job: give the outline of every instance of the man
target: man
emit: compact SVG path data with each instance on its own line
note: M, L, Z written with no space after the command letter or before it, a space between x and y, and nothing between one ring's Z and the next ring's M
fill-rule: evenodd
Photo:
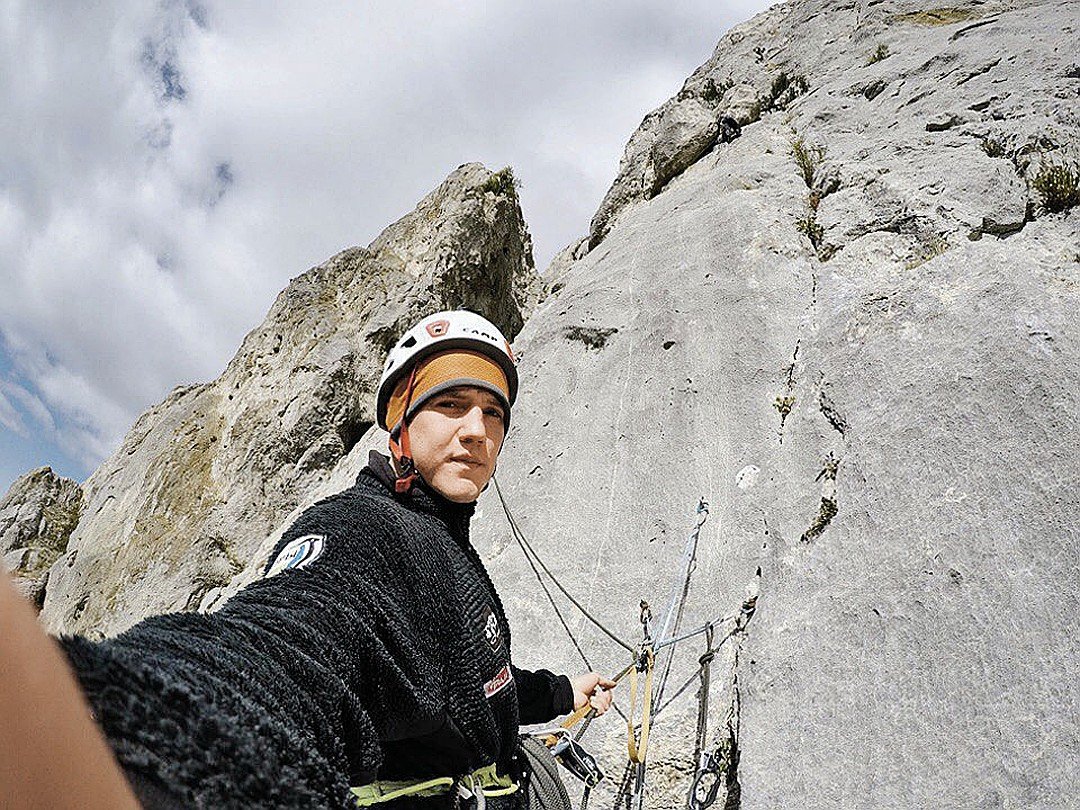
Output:
M284 534L262 578L248 586L216 613L153 616L117 637L97 644L76 637L61 642L124 774L145 807L347 807L376 804L391 809L445 806L481 791L515 807L519 723L544 722L589 702L601 713L611 705L610 683L593 672L574 678L518 669L510 661L510 631L500 600L467 534L476 499L493 475L516 395L517 379L510 347L492 323L473 313L455 310L430 316L408 331L389 354L377 396L378 423L390 432L391 459L374 452L353 487L312 507Z

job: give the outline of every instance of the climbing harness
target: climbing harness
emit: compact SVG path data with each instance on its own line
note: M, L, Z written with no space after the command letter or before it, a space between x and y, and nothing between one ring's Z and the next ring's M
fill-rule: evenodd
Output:
M406 797L428 797L455 793L462 798L475 798L477 810L483 810L487 798L505 796L515 793L521 787L511 777L497 773L495 763L457 778L441 777L425 780L378 781L351 789L356 807L367 807Z

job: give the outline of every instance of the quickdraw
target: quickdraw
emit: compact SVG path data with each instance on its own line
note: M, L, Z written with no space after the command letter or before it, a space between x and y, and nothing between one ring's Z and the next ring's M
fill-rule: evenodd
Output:
M756 578L748 586L739 612L734 618L734 627L714 648L713 643L714 628L710 625L706 628L706 650L699 659L699 669L700 685L698 693L698 713L694 761L696 769L689 788L687 800L688 810L706 810L715 802L726 775L722 773L728 761L737 755L734 749L737 743L737 729L729 729L734 736L729 740L725 757L720 755L721 749L707 751L710 675L710 666L720 646L733 635L743 632L756 610L756 604L759 593L760 568Z
M630 670L630 712L627 720L628 732L628 752L630 761L639 764L644 763L647 749L652 717L652 689L655 658L651 647L644 646L638 660ZM640 738L635 732L633 718L634 718L638 692L638 672L645 672L644 694L640 727Z

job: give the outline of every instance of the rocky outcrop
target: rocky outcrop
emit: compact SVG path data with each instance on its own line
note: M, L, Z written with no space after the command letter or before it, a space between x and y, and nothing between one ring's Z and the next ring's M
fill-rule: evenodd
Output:
M1008 15L1039 6L1042 16L1068 16L1068 2L974 2L925 11L919 3L861 1L841 10L811 3L780 4L724 37L710 60L691 75L678 95L648 115L628 143L617 177L591 222L589 244L594 249L626 211L651 198L716 145L718 115L729 114L746 124L787 108L802 95L798 113L789 117L812 149L823 149L818 160L848 171L842 182L844 193L830 201L814 224L826 231L814 239L830 251L876 228L962 232L975 240L985 233L999 236L1019 229L1031 217L1034 194L1025 179L1033 159L1071 147L1066 128L1077 124L1070 66L1063 55L1044 76L1035 66L1048 53L1034 41L1003 55L986 46L988 37L1008 36ZM949 206L939 206L941 157L950 156L949 174L956 178ZM924 33L938 46L934 50L917 41ZM821 174L818 180L841 181L835 175ZM821 198L831 193L828 185L816 190Z
M49 568L66 550L70 536L79 519L83 500L82 490L77 482L58 476L48 467L42 467L19 477L0 502L0 552L5 568L12 574L17 590L40 607L48 577Z
M905 0L801 1L777 6L724 36L713 55L630 139L618 176L584 239L559 254L546 281L548 293L514 341L523 383L498 475L517 522L563 584L622 639L640 639L639 600L663 608L702 495L710 504L682 626L691 627L738 609L745 583L761 571L757 614L712 659L708 743L721 785L714 807L1061 807L1079 794L1075 624L1080 613L1077 471L1080 430L1075 313L1080 305L1080 172L1074 3L990 0L933 8ZM384 349L414 316L437 306L470 305L514 333L539 292L510 177L467 166L368 248L348 251L293 281L217 382L179 390L141 418L121 449L86 484L88 508L48 584L45 614L52 627L112 632L151 610L215 607L254 576L289 517L320 496L346 487L381 436L369 426L371 393ZM511 536L492 491L478 505L474 535L508 606L519 665L622 670L629 654L563 604L563 615L590 662L581 660ZM691 774L701 636L679 645L649 747L646 807L683 807ZM585 739L612 778L593 800L609 804L626 760L626 726L612 714L593 723ZM740 138L721 139L722 113L743 123Z
M494 174L476 163L457 169L410 214L388 228L369 247L348 249L293 280L280 295L262 324L250 333L221 376L211 383L182 387L141 416L120 447L86 482L86 507L64 555L52 568L42 616L48 629L112 634L150 613L194 608L245 570L255 551L354 448L374 421L373 394L387 349L420 314L444 308L466 307L485 314L509 334L516 334L541 289L533 268L531 245L509 169Z
M723 785L714 807L1064 807L1079 793L1075 625L1080 614L1076 474L1080 459L1079 336L1073 326L1080 301L1080 220L1067 192L1080 175L1074 4L1061 2L966 2L947 9L889 0L865 3L794 2L780 5L729 33L687 86L753 86L763 103L736 141L708 146L712 124L685 91L651 115L632 140L615 186L594 221L592 249L562 254L559 289L538 308L516 342L524 385L498 475L518 523L565 585L624 639L640 638L638 600L664 603L701 495L711 503L690 595L686 627L736 609L746 580L763 571L757 616L713 660L710 738ZM509 533L497 500L483 499L475 536L507 600L521 664L584 668ZM667 692L688 681L688 690L660 714L651 732L646 807L683 807L692 767L697 666L703 640L681 644ZM611 715L594 723L586 738L617 785L626 757L626 724ZM610 673L623 668L628 654L560 602L591 663ZM656 187L660 154L681 155L682 172ZM656 148L661 131L686 148Z

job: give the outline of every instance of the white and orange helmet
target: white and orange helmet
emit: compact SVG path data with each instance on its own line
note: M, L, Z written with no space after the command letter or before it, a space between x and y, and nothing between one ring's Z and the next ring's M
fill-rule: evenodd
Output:
M507 413L515 401L518 385L516 363L509 343L498 328L484 317L468 310L455 310L435 313L424 318L406 332L389 352L377 390L377 420L380 427L389 431L395 427L386 423L389 400L399 382L423 360L439 353L454 350L476 351L493 360L504 372L508 386L508 393L492 389L500 399L507 398Z
M445 390L463 385L487 389L502 402L506 412L504 425L509 426L510 410L516 398L518 381L514 358L508 342L496 326L482 316L467 310L442 311L425 317L402 336L388 354L377 392L377 420L380 427L390 432L390 448L402 471L399 491L406 491L411 484L413 469L408 436L408 419L427 400Z

